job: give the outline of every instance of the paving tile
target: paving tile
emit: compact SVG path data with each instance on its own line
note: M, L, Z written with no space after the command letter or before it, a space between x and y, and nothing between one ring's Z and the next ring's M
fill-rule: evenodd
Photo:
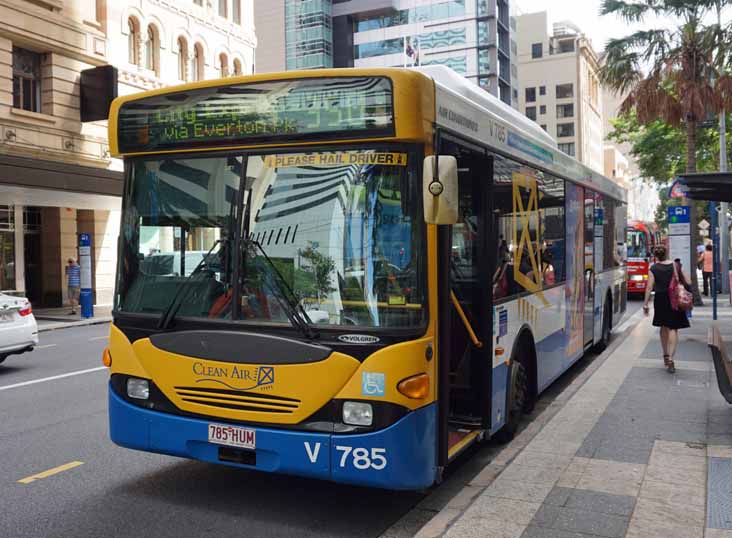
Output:
M678 442L659 440L655 442L653 447L654 453L666 453L674 455L684 456L699 457L704 458L707 454L706 446L703 444L693 444Z
M698 486L706 486L706 470L692 469L684 469L676 467L672 465L652 465L647 468L645 479L675 484Z
M724 529L720 529L706 528L705 531L704 538L732 538L732 530Z
M552 506L544 503L536 513L530 524L531 526L548 527L553 528L562 508L557 506Z
M552 483L539 483L517 482L503 479L503 474L485 490L483 494L491 497L495 497L519 500L531 502L542 503L553 487Z
M466 518L476 518L495 519L509 521L522 524L526 526L530 523L541 506L541 504L511 499L507 499L484 496L480 496L470 506L463 516Z
M677 454L673 454L654 451L649 462L649 470L657 466L664 467L672 467L685 470L693 471L706 470L706 458L702 458L697 456L688 456ZM705 451L699 451L703 453Z
M566 488L576 488L581 480L583 473L582 471L571 471L567 470L560 477L556 484L557 487Z
M448 529L444 536L446 538L519 538L527 527L524 525L507 521L492 519L460 518Z
M687 504L691 506L698 506L705 507L706 503L706 488L703 486L693 486L685 484L675 484L647 479L645 479L642 484L638 498L654 499L673 504Z
M528 449L523 451L513 460L512 465L534 466L539 467L566 468L571 462L574 456L567 454L558 454L550 452L540 452Z
M716 445L723 445L732 446L732 435L710 434L706 436L706 440L707 444Z
M653 441L650 439L633 439L629 442L621 438L611 437L602 442L593 455L594 458L628 463L647 464L650 459Z
M672 523L653 520L646 520L633 517L630 522L626 536L626 538L703 538L704 531L704 527L685 527L673 525Z
M542 483L548 483L555 484L563 472L566 465L559 467L540 467L511 464L500 476L507 480L513 480L525 482Z
M707 453L708 457L727 458L732 458L732 446L716 445L707 445Z
M560 487L554 487L544 501L544 505L559 506L564 506L572 493L572 492L576 491L572 488Z
M629 521L628 517L603 514L580 509L566 508L559 508L559 514L551 526L553 528L569 532L576 532L611 538L624 538Z
M648 521L655 521L666 522L681 527L703 527L705 523L706 512L704 506L693 505L686 503L680 504L672 503L667 500L663 500L646 498L639 498L636 505L633 516Z
M571 532L567 532L556 529L553 529L541 527L529 526L522 535L521 538L593 538L586 534Z
M631 496L616 495L578 489L570 490L568 499L564 505L569 508L580 509L605 514L629 517L632 513L636 502L636 498Z

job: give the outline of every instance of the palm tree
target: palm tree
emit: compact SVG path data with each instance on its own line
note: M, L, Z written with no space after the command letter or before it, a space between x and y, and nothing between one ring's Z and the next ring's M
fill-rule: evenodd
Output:
M676 28L644 29L624 37L608 41L600 74L601 82L626 97L621 106L621 112L626 113L635 110L639 123L647 125L659 119L675 126L684 125L686 133L686 173L696 172L696 138L698 123L705 120L710 113L718 112L732 100L732 81L728 75L720 76L719 67L726 62L722 57L730 49L719 45L726 41L727 31L716 24L705 24L702 19L714 8L726 4L728 0L644 0L638 1L602 0L601 15L615 14L629 23L645 22L650 16L659 16L677 21ZM695 303L702 304L695 271L690 266ZM697 227L695 206L691 203L691 229L693 234ZM691 260L696 261L695 243L691 243Z

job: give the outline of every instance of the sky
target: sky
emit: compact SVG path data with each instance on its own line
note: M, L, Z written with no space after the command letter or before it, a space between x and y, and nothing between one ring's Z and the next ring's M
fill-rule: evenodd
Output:
M636 24L631 26L615 15L599 16L601 0L512 0L513 10L516 15L541 11L548 11L550 28L552 23L568 20L576 24L585 35L592 40L593 48L599 53L603 50L608 39L613 38L623 37L643 27L643 25ZM653 18L648 20L646 27L670 26L673 20L661 20ZM723 20L729 20L732 15L732 9L723 14ZM712 22L716 22L716 14L711 14Z

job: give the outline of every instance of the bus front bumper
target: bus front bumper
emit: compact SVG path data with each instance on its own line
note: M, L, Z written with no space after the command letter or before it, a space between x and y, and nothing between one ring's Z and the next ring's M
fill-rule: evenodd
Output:
M219 445L208 442L208 423L227 424L226 420L213 418L209 421L154 411L135 406L125 401L109 386L109 402L110 436L113 442L124 447L262 471L290 474L345 483L390 489L409 490L426 488L434 483L436 476L436 404L431 404L410 413L389 427L375 432L347 435L267 428L261 428L254 425L230 424L256 430L256 464L250 465L222 461L219 457Z

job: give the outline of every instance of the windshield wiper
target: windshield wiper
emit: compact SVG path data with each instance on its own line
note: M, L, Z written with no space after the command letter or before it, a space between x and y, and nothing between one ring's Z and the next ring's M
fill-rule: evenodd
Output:
M280 303L285 306L286 314L291 325L302 333L307 338L311 340L319 338L320 333L311 326L312 322L304 309L300 303L284 277L266 253L261 245L258 241L251 239L242 239L242 246L253 245L261 253L262 257L266 264L274 275L279 293L282 299Z
M162 330L167 329L189 292L192 288L191 283L194 276L198 275L208 260L209 257L216 247L223 242L223 239L217 239L207 253L199 262L191 273L185 279L177 290L171 301L161 315L158 322L157 329Z

